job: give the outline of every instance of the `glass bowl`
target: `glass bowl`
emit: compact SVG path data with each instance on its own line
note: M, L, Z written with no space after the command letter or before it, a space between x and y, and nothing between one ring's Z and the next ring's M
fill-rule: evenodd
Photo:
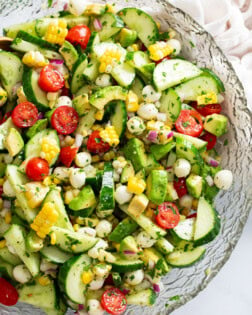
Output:
M117 7L138 7L152 14L161 24L161 28L165 30L170 27L177 31L183 44L183 55L200 66L213 69L220 77L225 84L226 94L224 112L229 117L229 132L219 140L218 149L222 156L222 167L232 170L234 177L234 184L229 191L219 193L215 201L215 206L221 217L222 225L220 234L214 241L207 245L207 251L204 259L192 267L183 269L173 269L163 280L165 287L164 291L160 294L154 307L150 308L128 307L125 314L141 314L145 315L168 314L197 295L218 272L228 259L240 237L251 207L252 185L251 159L252 147L251 143L252 135L252 116L248 108L243 88L232 66L224 55L211 36L188 15L163 0L128 0L124 2L116 0ZM37 18L56 11L63 8L64 3L56 1L51 9L46 9L47 3L41 4L41 0L0 0L0 34L3 27ZM43 313L28 305L20 304L11 308L0 306L0 315L20 314L35 315ZM224 145L224 140L228 140L228 146Z

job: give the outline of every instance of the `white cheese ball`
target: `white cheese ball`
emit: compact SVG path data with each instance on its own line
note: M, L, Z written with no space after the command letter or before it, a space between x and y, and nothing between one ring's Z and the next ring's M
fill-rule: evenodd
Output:
M143 281L144 277L144 273L142 269L140 269L132 272L129 272L125 273L124 279L126 283L130 284L128 285L134 285L132 286L140 284Z
M233 175L231 171L229 170L222 170L218 172L217 172L214 178L214 184L220 189L227 190L231 187L233 180Z
M131 199L133 195L133 194L128 191L127 186L123 185L122 185L118 187L117 186L115 193L115 197L116 201L120 204L124 204L129 202Z
M46 260L47 259L42 259L40 266L40 271L45 272L49 270L53 270L51 269L56 270L58 268L57 264L52 263Z
M101 239L96 243L96 245L95 246L91 248L88 252L88 256L89 256L94 259L97 259L99 255L99 251L100 249L104 249L108 248L108 243L105 241Z
M145 129L145 125L142 119L142 118L135 116L128 120L127 125L129 132L135 135L139 135L142 134Z
M157 117L158 111L158 110L155 105L151 103L146 103L148 104L141 104L137 112L138 115L142 118L148 120L155 119Z
M95 237L96 235L96 230L90 227L82 227L81 229L80 227L77 233L81 234L85 234L91 236L91 237Z
M93 280L92 280L89 285L89 290L98 290L102 288L105 280L104 278L97 278Z
M107 236L107 235L111 233L112 229L112 225L109 221L105 220L102 220L97 224L96 229L97 236L103 238Z
M6 196L11 197L15 197L16 195L16 194L9 181L10 180L6 180L3 185L3 192Z
M143 97L146 102L152 102L154 103L158 101L161 97L161 93L156 91L153 86L149 85L148 85L143 88L142 93Z
M174 171L175 175L179 178L188 176L190 174L191 168L191 164L185 159L181 158L176 161L174 165Z
M90 299L87 301L87 305L88 313L90 315L102 315L104 314L104 310L101 305L101 304L98 300L94 299Z
M69 179L71 184L73 187L78 189L85 185L86 177L86 175L83 169L73 168L71 168L70 173Z
M179 40L175 39L171 39L167 41L167 45L168 44L174 49L173 54L173 55L178 56L181 51L181 44Z
M86 152L80 152L78 153L77 153L75 158L75 162L78 167L84 167L90 164L91 164L92 158L90 153Z
M96 85L102 87L106 87L111 85L111 78L109 74L100 74L97 78L95 82Z
M56 107L65 106L73 107L72 106L72 102L71 98L70 98L67 96L60 96L56 102Z
M141 231L136 237L136 241L139 246L143 248L149 248L153 246L155 244L156 240L152 238L151 237L147 232L143 231Z
M84 11L86 7L86 1L84 0L69 0L69 1L68 5L67 10L74 15L77 16L81 15Z
M189 209L191 209L193 200L193 197L189 195L186 195L182 196L179 200L179 205L184 208Z
M23 284L28 282L32 277L31 273L29 271L26 267L25 265L17 265L19 266L15 266L13 270L13 276L17 282L21 283Z
M56 167L53 172L53 173L57 179L58 179L65 182L69 180L70 168L64 167Z

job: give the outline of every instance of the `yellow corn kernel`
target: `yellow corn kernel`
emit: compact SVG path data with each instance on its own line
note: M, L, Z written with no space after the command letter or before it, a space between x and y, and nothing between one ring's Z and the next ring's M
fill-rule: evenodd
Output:
M198 206L198 199L193 199L192 204L192 209L197 210Z
M83 272L81 277L82 281L84 284L88 284L94 279L94 275L91 270L88 270Z
M52 232L50 235L50 241L51 245L55 245L56 243L56 239L57 241L55 232Z
M3 179L5 178L0 178L0 185L2 186L3 185L5 180Z
M0 243L0 249L4 248L5 246L6 248L6 240L1 240Z
M96 124L92 126L92 130L96 130L101 131L103 130L102 126L98 124Z
M73 228L76 233L78 231L80 227L79 224L75 224L74 223Z
M1 86L0 89L0 106L2 106L6 103L7 99L7 93Z
M6 224L10 224L12 219L12 215L10 211L8 211L5 215L5 222Z
M119 62L121 58L122 54L117 48L112 48L114 49L107 49L104 53L100 58L99 61L100 61L99 72L102 73L110 73L114 64Z
M72 251L75 251L76 249L76 245L72 245L71 247Z
M159 21L155 21L158 29L160 29L161 25Z
M130 90L127 96L126 101L126 107L128 112L136 112L139 108L138 97L134 92Z
M119 138L118 134L117 134L114 126L107 126L105 129L100 132L100 134L101 138L111 146L116 146L120 143Z
M100 15L104 12L105 6L101 4L95 3L97 4L90 4L86 6L84 13L86 15Z
M146 185L145 181L134 176L133 176L129 178L127 187L128 191L135 194L139 194L143 193L146 187Z
M54 177L53 179L53 183L57 185L61 183L61 182L58 178Z
M55 140L53 139L48 138L50 137L46 137L42 139L41 144L41 152L40 156L47 161L50 165L52 161L57 156L60 151L60 150Z
M26 52L22 59L22 62L29 67L39 68L42 67L46 66L49 62L48 61L43 55L43 54L38 51L28 51L30 52Z
M43 183L45 186L49 186L52 185L52 181L51 176L46 176L43 181Z
M109 161L115 158L115 154L114 151L110 151L106 153L105 153L103 157L103 158L105 161Z
M64 42L68 32L66 20L58 20L55 22L50 23L47 29L44 39L51 43L62 45Z
M216 93L212 92L210 92L208 93L197 97L197 101L198 105L200 105L215 104L219 101L218 100Z
M155 61L158 61L164 58L172 53L174 49L170 45L165 42L161 41L163 42L158 42L155 44L149 46L148 49L150 53L150 58Z
M96 112L95 117L96 120L102 120L104 115L104 110L100 110Z
M50 284L51 282L51 281L48 276L40 276L42 277L38 278L38 281L41 286L46 286Z
M116 11L114 5L113 5L109 3L107 4L106 4L105 8L106 12L115 13L116 13Z

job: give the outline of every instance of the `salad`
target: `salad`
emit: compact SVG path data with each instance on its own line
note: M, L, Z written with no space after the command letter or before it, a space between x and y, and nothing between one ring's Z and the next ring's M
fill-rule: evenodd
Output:
M71 1L67 9L56 14L5 29L6 36L12 38L11 51L0 50L0 102L2 114L0 128L0 274L0 303L10 306L20 301L40 308L49 315L62 315L69 306L79 315L122 314L129 305L153 306L163 287L161 278L168 274L172 268L188 267L198 262L207 253L204 245L215 239L220 230L220 218L213 205L214 199L220 189L228 190L232 183L232 172L220 168L220 157L215 149L217 139L227 132L228 120L222 113L225 87L213 70L199 67L181 57L181 44L175 31L171 29L161 31L160 26L151 16L137 8L125 8L116 12L114 5L88 4L80 6L80 2Z

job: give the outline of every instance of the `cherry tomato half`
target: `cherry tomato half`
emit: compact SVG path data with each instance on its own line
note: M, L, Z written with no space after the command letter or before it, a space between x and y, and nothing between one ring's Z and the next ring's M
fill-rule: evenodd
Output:
M61 89L64 85L64 79L62 74L52 65L47 65L41 70L39 78L38 83L41 89L47 92L56 92Z
M13 111L8 111L10 112L5 113L1 120L0 124L2 124L11 116L12 112Z
M78 149L77 147L73 147L67 146L69 147L65 147L61 148L60 155L60 160L66 167L70 167L78 151Z
M1 287L0 294L0 303L7 306L12 306L16 304L18 300L18 293L14 286L13 286L7 281L3 278L0 278L0 289Z
M34 157L29 160L26 166L26 173L28 177L32 180L37 181L42 181L45 177L49 175L49 165L47 161L43 159L38 157Z
M76 45L80 44L81 48L84 49L85 49L88 43L91 33L90 29L85 25L78 25L73 27L68 31L68 34L66 40L68 41L74 45Z
M203 123L200 114L193 110L181 110L180 114L175 124L177 131L183 134L195 137L199 136L203 130Z
M179 211L177 207L174 203L168 202L164 202L158 206L158 214L157 214L155 219L159 226L165 229L171 229L177 226L178 222L179 224L180 216Z
M78 114L75 109L69 106L59 106L54 112L51 119L51 123L53 128L60 134L65 135L73 133L76 129L78 124Z
M214 104L204 105L206 106L200 105L202 106L197 105L197 102L191 102L191 104L190 105L196 109L201 115L205 117L212 114L219 114L222 110L222 108L220 104Z
M180 198L186 194L187 194L187 189L186 182L185 178L180 178L176 179L173 183L175 189L177 193L179 198Z
M153 61L156 63L154 64L158 64L166 60L170 60L172 58L169 56L167 56L157 61Z
M101 299L101 304L105 311L109 313L109 314L116 315L122 314L126 309L127 305L127 303L125 295L117 288L110 288L104 292Z
M96 154L101 153L107 152L110 148L109 144L103 141L101 137L100 136L100 132L97 130L96 130L92 132L92 133L89 137L87 143L87 149L91 152Z
M33 104L29 102L24 102L17 105L12 112L11 116L14 124L18 127L20 128L24 128L29 127L35 124L35 123L38 119L38 111L37 107Z
M208 142L207 146L207 150L211 150L215 145L217 140L217 137L214 135L208 132L204 132L206 133L199 138L201 139Z

